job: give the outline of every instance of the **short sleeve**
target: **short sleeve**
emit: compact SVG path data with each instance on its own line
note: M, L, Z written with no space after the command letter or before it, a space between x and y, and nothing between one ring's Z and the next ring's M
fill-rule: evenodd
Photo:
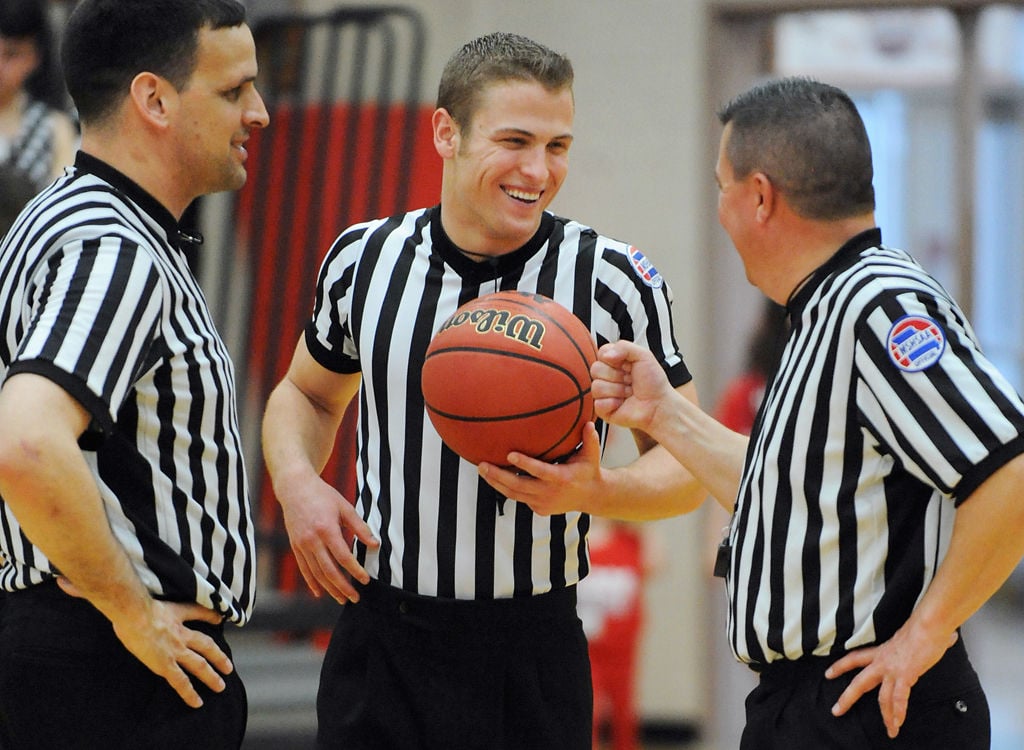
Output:
M135 242L120 235L72 241L46 257L33 274L23 306L24 334L7 375L33 371L54 380L85 406L102 433L112 429L117 411L139 377L152 363L154 342L163 304L162 278L151 254Z

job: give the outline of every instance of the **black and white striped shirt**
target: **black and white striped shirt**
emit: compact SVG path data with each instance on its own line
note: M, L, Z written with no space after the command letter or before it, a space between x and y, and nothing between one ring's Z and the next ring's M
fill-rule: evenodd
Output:
M158 597L204 605L241 624L249 617L253 601L255 543L237 421L233 367L225 347L214 328L205 300L179 246L177 223L166 209L121 173L81 152L73 169L29 204L0 246L0 378L28 372L46 376L78 400L93 417L80 442L87 462L94 472L112 531L125 549L144 584ZM26 539L10 509L2 507L0 540L7 563L0 570L0 586L9 591L33 585L56 573L42 552Z
M53 124L53 111L42 101L30 100L24 109L21 126L15 139L9 146L4 160L11 168L27 177L40 190L52 181L54 162L53 145L54 141Z
M730 600L729 637L738 659L759 664L809 655L831 655L889 639L906 619L930 583L949 546L956 507L1005 462L1024 451L1024 402L984 356L961 310L936 281L904 252L882 246L877 228L853 238L800 290L788 308L793 329L754 426L731 529L733 554L728 582Z
M342 373L362 372L358 437L358 509L382 542L379 552L370 553L361 545L357 553L371 575L385 583L424 595L449 598L486 599L531 595L574 584L588 571L585 538L590 518L577 512L549 517L536 516L527 505L504 500L478 476L477 469L444 446L426 415L419 381L424 354L434 332L461 304L488 292L517 289L542 294L572 310L591 330L598 344L622 338L639 341L655 352L677 387L691 379L675 341L671 316L671 292L660 275L636 248L607 238L575 222L545 214L537 234L521 249L488 262L474 263L456 249L440 227L438 207L349 227L335 242L321 267L313 317L306 330L307 347L324 367Z

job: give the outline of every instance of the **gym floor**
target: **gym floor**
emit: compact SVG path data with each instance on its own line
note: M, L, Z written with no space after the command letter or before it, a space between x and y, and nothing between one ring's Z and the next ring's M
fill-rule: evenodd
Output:
M246 682L250 706L249 726L243 750L313 750L315 726L315 695L322 652L305 642L285 642L268 633L241 631L231 635L236 665ZM993 719L993 738L991 750L1021 750L1024 746L1024 644L1020 637L1021 622L1024 617L1024 585L1012 593L996 597L963 629L969 649L988 693ZM729 712L736 719L730 722L714 721L702 740L681 744L648 744L644 750L732 750L736 747L742 720L741 698L737 698L737 712Z

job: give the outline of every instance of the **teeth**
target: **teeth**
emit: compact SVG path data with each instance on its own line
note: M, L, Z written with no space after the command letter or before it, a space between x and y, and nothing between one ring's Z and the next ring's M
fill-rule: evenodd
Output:
M541 193L537 192L527 192L519 190L506 188L505 191L509 196L520 200L532 202L539 200Z

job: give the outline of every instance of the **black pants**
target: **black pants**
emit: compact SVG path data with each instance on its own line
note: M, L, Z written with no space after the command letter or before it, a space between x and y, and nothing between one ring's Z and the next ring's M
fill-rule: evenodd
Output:
M592 694L587 643L576 611L574 587L531 598L489 601L456 601L417 596L374 582L361 590L361 602L344 607L325 656L318 699L318 747L331 750L591 750Z
M987 700L961 639L912 687L905 721L895 741L888 738L879 707L877 688L861 697L843 717L834 717L830 710L858 671L828 681L824 676L825 669L837 658L812 657L790 662L775 662L762 671L759 684L746 699L747 721L739 750L987 750L990 746L990 718Z
M0 613L0 746L7 750L223 750L240 747L245 729L247 710L245 690L236 672L225 676L227 687L222 693L214 693L197 680L192 680L205 703L201 709L189 708L163 678L156 676L121 645L109 621L86 601L65 595L55 583L46 583L22 592L5 595ZM230 655L222 627L198 621L189 625L209 635Z

